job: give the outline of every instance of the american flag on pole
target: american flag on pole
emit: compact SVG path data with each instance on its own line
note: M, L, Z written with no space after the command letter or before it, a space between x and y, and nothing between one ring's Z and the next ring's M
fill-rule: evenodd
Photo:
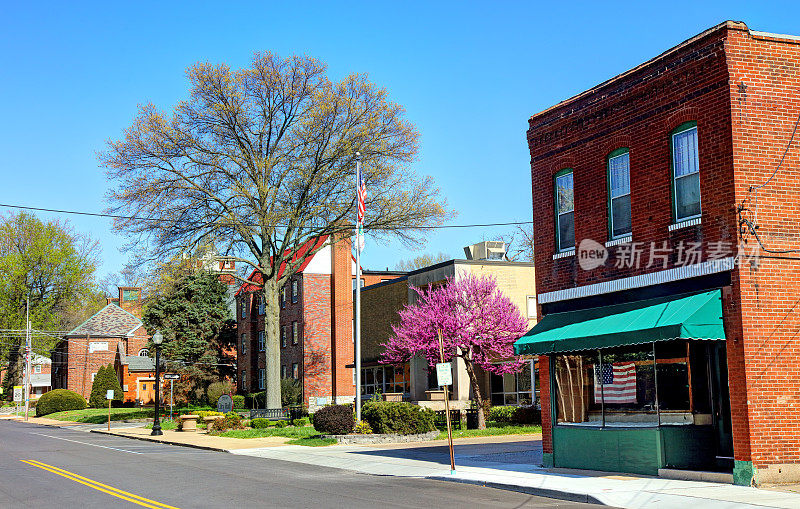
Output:
M357 242L358 250L362 251L364 247L363 223L365 212L365 207L366 189L361 168L360 159L357 164Z
M637 399L636 390L636 366L634 362L621 362L623 363L605 364L602 365L602 369L598 369L598 365L594 366L595 377L594 392L595 403L605 402L611 404L636 403Z

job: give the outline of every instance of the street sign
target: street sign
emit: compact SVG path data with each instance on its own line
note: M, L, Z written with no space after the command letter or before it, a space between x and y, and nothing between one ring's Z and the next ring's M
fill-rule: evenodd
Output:
M109 389L106 393L106 399L109 400L113 400L114 398L114 391L113 389Z
M452 385L452 379L451 362L444 362L442 363L437 363L436 366L437 378L437 382L439 386L447 386Z
M231 397L227 394L223 394L219 399L217 403L217 412L227 413L233 411L233 402Z
M162 376L164 380L180 380L182 376L178 373L166 373Z
M13 389L13 401L16 402L22 402L23 400L23 387L21 386L14 386Z

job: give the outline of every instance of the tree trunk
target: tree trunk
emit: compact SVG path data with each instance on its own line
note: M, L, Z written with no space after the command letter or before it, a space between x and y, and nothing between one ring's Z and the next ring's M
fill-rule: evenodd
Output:
M467 358L463 358L467 372L469 376L473 392L474 393L477 406L478 429L485 429L486 427L484 401L481 392L479 383L471 361Z
M279 287L277 281L270 279L264 283L265 309L264 325L265 333L265 376L266 408L270 409L281 408L280 347L280 314Z

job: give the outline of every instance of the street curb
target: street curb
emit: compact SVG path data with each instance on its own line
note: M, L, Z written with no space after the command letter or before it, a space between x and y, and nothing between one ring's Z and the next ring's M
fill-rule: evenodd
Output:
M478 480L456 478L448 476L428 476L424 479L436 480L475 485L516 492L548 498L574 502L586 503L600 505L608 505L598 499L588 494L575 493L550 489L516 485L503 483L482 481Z
M215 447L198 445L194 444L178 443L156 438L148 436L134 436L125 434L110 432L106 430L90 430L90 433L96 433L113 436L151 442L197 449L229 453L228 449L219 448Z

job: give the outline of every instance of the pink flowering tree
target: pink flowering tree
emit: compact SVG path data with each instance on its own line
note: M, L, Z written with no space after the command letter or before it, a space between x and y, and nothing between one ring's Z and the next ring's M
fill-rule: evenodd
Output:
M517 372L521 369L523 361L514 356L513 343L527 331L527 321L510 299L501 292L493 276L479 277L468 274L458 279L448 278L443 285L429 286L427 290L414 288L418 295L418 302L406 306L400 313L400 322L392 327L394 334L384 346L383 363L395 365L405 363L415 356L424 355L431 367L440 361L439 348L439 332L442 336L445 363L458 357L464 361L478 409L478 429L485 429L485 410L488 402L484 400L476 372L476 365L488 372L500 375Z

